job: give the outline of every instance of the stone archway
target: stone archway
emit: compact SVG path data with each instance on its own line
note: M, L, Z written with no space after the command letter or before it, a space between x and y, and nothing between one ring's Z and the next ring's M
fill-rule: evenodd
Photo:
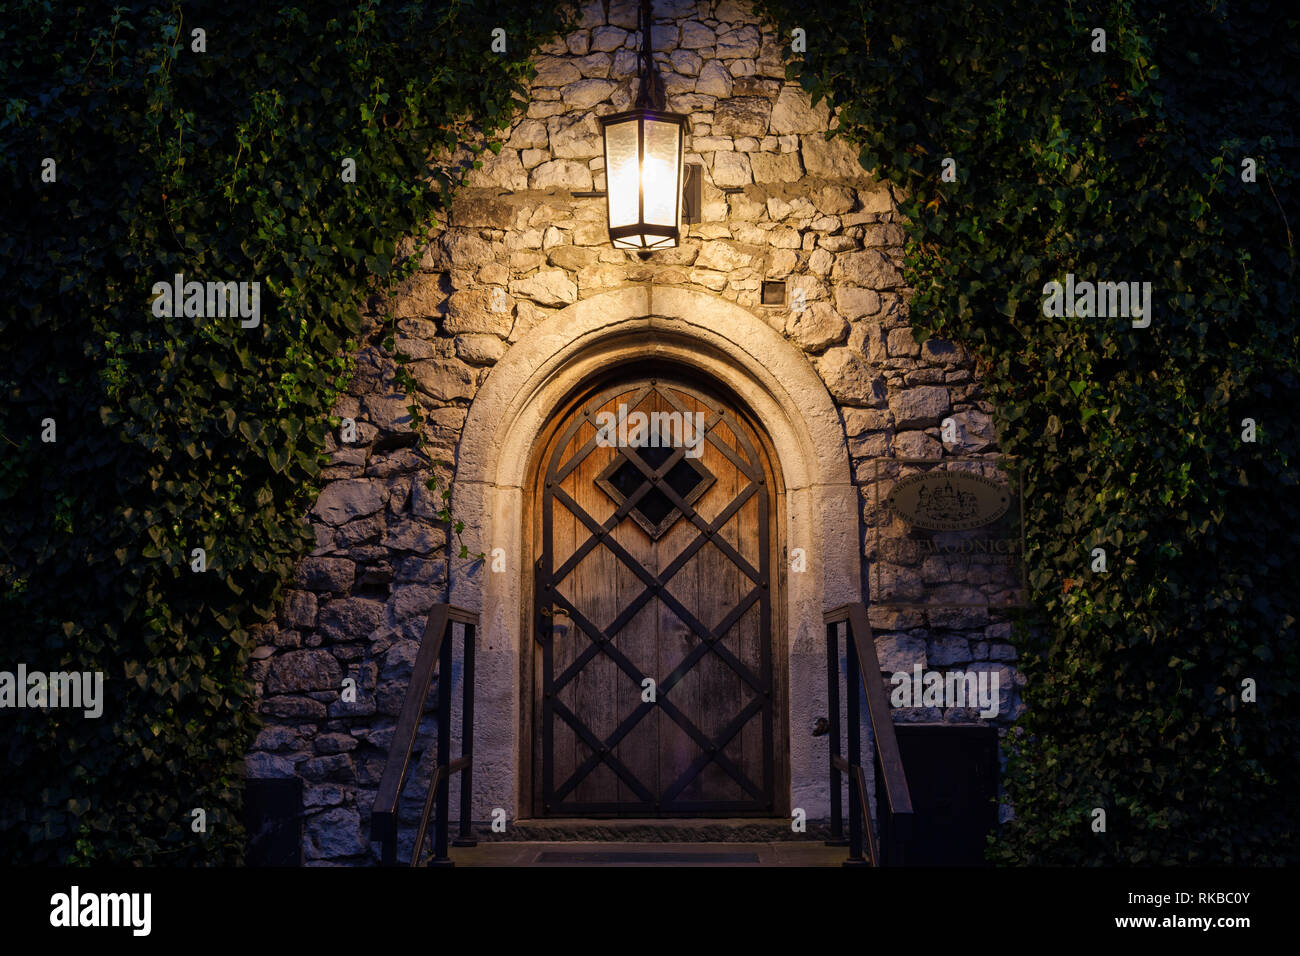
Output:
M520 804L520 658L524 637L520 611L527 571L517 557L521 552L527 463L536 440L556 407L575 386L612 364L635 358L656 358L700 370L734 391L758 416L772 441L786 492L786 542L807 552L807 571L789 575L785 613L788 631L791 801L814 818L828 814L829 800L824 754L815 754L807 729L824 710L825 664L821 641L823 608L862 599L857 493L852 481L842 425L832 398L804 355L752 313L719 297L678 288L638 284L579 301L526 331L496 366L471 404L460 444L452 510L465 524L465 539L472 550L507 556L506 571L452 569L450 601L482 613L476 688L475 773L475 819L487 819L498 806L514 817ZM823 519L852 515L853 521Z

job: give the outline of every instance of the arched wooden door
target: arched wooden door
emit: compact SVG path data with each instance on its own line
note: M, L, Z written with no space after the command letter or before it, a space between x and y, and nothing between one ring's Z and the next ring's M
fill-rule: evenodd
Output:
M735 403L701 391L683 381L661 376L622 380L570 406L555 424L537 469L534 521L534 802L539 815L769 815L780 809L775 800L772 533L775 482L762 442Z

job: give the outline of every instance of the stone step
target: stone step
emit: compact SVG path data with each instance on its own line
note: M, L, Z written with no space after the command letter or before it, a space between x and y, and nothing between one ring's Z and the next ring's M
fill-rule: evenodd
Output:
M681 843L661 841L626 843L566 841L554 842L498 842L482 844L473 848L452 848L449 855L456 867L540 867L553 866L576 867L777 867L842 866L847 856L846 847L828 847L819 839L806 838L802 841Z
M794 832L790 818L697 818L683 819L661 818L625 819L567 818L523 819L512 822L505 833L492 833L487 826L475 826L476 838L481 842L587 842L636 843L752 843L825 841L830 835L829 824L809 821L805 832Z

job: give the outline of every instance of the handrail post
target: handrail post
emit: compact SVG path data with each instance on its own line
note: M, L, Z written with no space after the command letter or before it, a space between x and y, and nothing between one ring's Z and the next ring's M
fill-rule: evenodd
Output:
M838 648L838 622L831 622L826 625L828 702L830 733L830 782L831 838L824 842L829 846L844 846L842 795L843 776L834 759L842 756L840 709L840 672Z
M439 769L450 764L451 685L453 641L453 622L448 620L439 661L437 737L436 765ZM436 819L434 831L434 854L430 866L454 866L448 857L449 787L449 774L443 773L438 780L438 790L436 798Z
M879 755L879 747L877 746L873 767L877 798L877 814L879 822L879 840L877 844L880 855L879 865L883 867L892 865L893 833L893 814L887 794L882 760Z
M467 623L464 628L462 680L463 679L461 757L472 758L473 742L475 663L475 626ZM478 845L471 832L472 770L472 759L461 772L459 820L459 833L452 845L456 847L473 847Z
M846 624L846 655L847 677L846 685L849 752L848 763L853 767L861 767L861 740L859 690L861 679L859 671L856 645L857 639L850 619ZM849 856L844 865L848 866L867 865L862 855L863 843L863 825L870 826L870 820L862 820L861 806L864 796L860 791L860 773L850 773L849 838Z

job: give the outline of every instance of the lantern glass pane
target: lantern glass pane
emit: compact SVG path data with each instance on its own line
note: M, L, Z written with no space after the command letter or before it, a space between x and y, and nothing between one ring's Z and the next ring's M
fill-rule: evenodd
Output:
M610 226L617 227L635 224L638 220L639 181L638 158L638 121L633 120L605 126L606 180Z
M645 126L645 153L642 174L642 184L645 200L645 222L670 227L678 225L681 188L678 182L680 149L680 128L677 123L647 120Z

